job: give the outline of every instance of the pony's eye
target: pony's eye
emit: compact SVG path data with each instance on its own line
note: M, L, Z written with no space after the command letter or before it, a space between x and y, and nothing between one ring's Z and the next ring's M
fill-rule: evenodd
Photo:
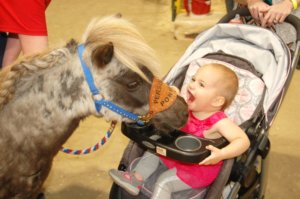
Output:
M138 81L134 81L132 82L131 82L127 84L127 88L131 90L137 88L139 86L139 82Z

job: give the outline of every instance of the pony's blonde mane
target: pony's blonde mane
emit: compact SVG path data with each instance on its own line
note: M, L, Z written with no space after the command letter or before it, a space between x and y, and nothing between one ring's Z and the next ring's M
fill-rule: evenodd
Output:
M90 53L98 46L104 45L110 42L113 43L114 49L114 54L117 59L125 65L145 79L147 79L143 72L139 69L138 65L142 65L148 68L155 76L159 76L158 72L159 64L158 60L153 50L145 41L134 25L126 20L121 18L117 16L111 16L100 19L95 19L89 24L83 37L83 42L86 47L86 51L85 56Z
M83 37L83 41L86 46L85 56L88 52L92 52L97 46L106 44L112 42L114 46L114 56L125 65L145 79L147 79L143 72L139 69L138 65L146 66L154 75L158 76L160 74L154 69L158 69L159 65L153 49L148 46L133 24L130 23L124 19L113 16L100 19L95 19L89 24ZM56 66L67 60L67 57L70 53L67 48L62 48L48 53L46 52L25 58L18 63L7 67L0 71L0 111L6 103L11 99L15 91L15 84L19 78L30 73L33 73L39 70Z

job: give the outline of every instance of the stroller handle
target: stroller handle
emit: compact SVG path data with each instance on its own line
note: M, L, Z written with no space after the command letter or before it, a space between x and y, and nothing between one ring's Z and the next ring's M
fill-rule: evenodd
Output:
M228 12L225 16L220 19L218 23L227 23L237 15L235 14L239 14L241 16L251 16L250 12L248 8L238 8L238 9ZM300 39L300 19L294 15L291 14L286 17L285 22L286 22L292 25L296 30L297 37L297 41L299 41Z

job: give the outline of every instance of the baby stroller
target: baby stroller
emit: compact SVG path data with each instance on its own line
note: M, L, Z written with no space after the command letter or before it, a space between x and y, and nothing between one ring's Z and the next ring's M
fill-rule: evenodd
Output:
M270 149L270 143L268 137L268 132L282 101L288 87L293 72L298 61L299 52L300 24L296 17L290 16L285 20L296 28L297 35L295 51L291 51L276 33L260 27L250 25L238 24L228 24L227 22L238 14L241 16L250 16L249 11L245 9L240 9L235 11L231 12L221 19L220 23L199 35L189 47L181 58L169 72L165 78L166 82L181 89L181 93L184 97L184 88L197 68L202 65L213 62L221 63L231 68L237 73L240 83L240 87L237 95L233 103L228 110L226 110L227 115L240 125L245 131L249 137L251 145L248 151L238 158L226 160L218 177L212 185L204 189L193 189L174 193L171 198L178 199L188 198L198 199L203 198L207 199L228 198L263 198L265 193L267 168L268 168L268 153ZM138 196L132 196L115 184L113 184L110 192L110 199L143 199L150 198L157 177L164 168L158 168L156 172L146 181ZM119 166L119 170L131 170L135 165L138 159L143 153L145 149L150 149L147 145L143 144L140 136L135 142L131 141L125 150ZM156 145L153 140L152 144Z

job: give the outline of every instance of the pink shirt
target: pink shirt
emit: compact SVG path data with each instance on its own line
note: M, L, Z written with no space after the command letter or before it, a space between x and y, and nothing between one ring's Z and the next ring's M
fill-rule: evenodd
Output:
M214 165L209 165L187 164L171 159L161 156L160 158L169 169L175 167L177 170L177 176L184 182L193 188L205 187L211 184L217 177L223 163L222 161ZM211 116L203 120L197 119L190 111L189 118L185 126L181 130L184 132L203 138L204 136L203 134L204 130L210 129L212 126L220 120L227 117L224 112L217 112Z

